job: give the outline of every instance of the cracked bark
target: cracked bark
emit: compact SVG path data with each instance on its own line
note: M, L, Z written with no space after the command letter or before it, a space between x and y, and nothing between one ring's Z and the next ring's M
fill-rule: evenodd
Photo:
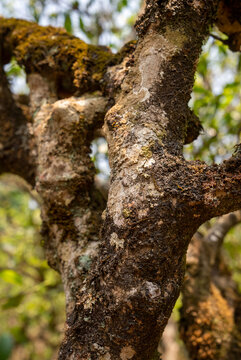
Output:
M194 139L197 135L200 124L188 107L196 67L202 44L217 13L217 1L148 1L137 23L139 39L137 44L129 44L115 56L102 47L92 47L60 30L49 27L45 28L24 21L14 20L1 20L0 31L3 41L3 63L8 61L13 54L19 63L25 66L31 91L30 108L33 115L33 132L37 151L36 188L42 198L43 235L49 264L61 272L65 288L67 304L66 336L59 353L59 359L103 359L139 360L158 359L157 344L180 291L185 269L185 254L192 235L203 222L212 217L241 208L241 157L239 152L220 166L209 166L201 162L185 162L182 153L183 144ZM102 125L104 115L107 110L104 129L109 146L111 177L107 206L102 216L103 220L100 235L101 213L105 203L94 185L94 169L89 157L90 145L96 129ZM73 94L83 97L62 99ZM102 93L90 95L98 89ZM97 242L102 243L97 250Z
M222 255L222 244L225 236L232 227L241 222L241 212L239 211L221 217L204 237L198 232L193 238L187 253L187 270L184 284L182 289L183 299L183 306L181 312L180 330L183 339L189 351L190 359L201 360L201 359L210 360L218 359L222 360L229 359L235 360L239 358L241 353L241 329L240 325L241 303L241 297L236 285Z
M105 120L105 131L109 146L110 163L112 170L110 187L102 234L103 241L98 259L92 271L92 275L85 284L75 309L75 322L70 321L65 340L60 352L60 359L68 358L119 359L151 359L158 358L156 351L159 335L163 330L179 293L184 271L184 259L186 248L191 236L201 223L217 211L227 211L229 207L239 208L240 200L235 205L225 200L226 192L220 192L219 181L224 180L230 199L238 194L240 198L240 158L230 160L230 164L237 161L237 166L229 170L227 164L216 168L197 163L186 163L182 156L182 147L185 137L185 129L187 122L187 104L192 86L195 66L212 12L211 6L207 9L203 3L185 8L185 14L195 22L195 29L200 26L200 32L195 33L189 22L182 18L184 9L176 3L169 2L169 7L162 11L169 11L169 23L147 24L144 19L139 22L140 36L134 55L134 63L122 85L122 92L118 98L115 106L110 109ZM149 2L152 20L155 5ZM233 188L230 183L231 174L235 182ZM217 206L223 199L223 206L217 210ZM148 63L152 65L147 73L146 69Z
M102 96L90 96L86 97L72 98L57 101L52 104L46 104L42 106L35 118L34 125L34 134L36 139L38 151L38 162L36 184L36 189L41 196L42 202L41 211L43 224L42 228L47 258L51 266L60 272L64 286L66 299L66 309L68 314L72 312L76 299L76 295L92 261L92 257L96 256L98 241L98 236L101 214L105 206L105 200L95 187L94 180L94 167L90 157L90 145L94 132L94 128L101 124L106 108L106 101Z

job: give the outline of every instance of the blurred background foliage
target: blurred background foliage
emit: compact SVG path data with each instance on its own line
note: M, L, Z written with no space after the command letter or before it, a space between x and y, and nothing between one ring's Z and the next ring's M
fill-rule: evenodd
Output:
M38 203L26 184L19 178L9 175L1 176L0 189L0 305L0 360L8 359L11 352L11 359L17 360L30 359L52 359L63 331L64 315L64 297L59 275L47 265L43 252L39 233L41 221Z
M55 359L57 347L63 334L64 324L64 295L59 275L48 266L45 260L39 232L41 221L37 195L33 193L21 179L6 174L0 178L0 344L0 360ZM185 159L200 159L210 163L218 163L231 155L236 144L240 142L241 124L241 59L240 54L232 53L218 38L225 39L224 35L213 29L214 38L211 35L204 47L199 63L190 106L201 119L204 130L197 140L184 148ZM7 17L17 17L38 22L42 25L62 26L69 32L90 43L110 46L115 53L126 41L135 37L133 26L141 1L127 0L83 0L79 1L63 0L0 0L0 15ZM226 259L241 290L241 225L232 229L225 240L224 249ZM95 163L99 180L107 182L109 174L107 146L104 138L99 138L92 145L92 158ZM13 59L5 68L13 92L20 94L28 94L24 70ZM177 322L181 301L179 299L173 316ZM215 219L207 225L212 225Z

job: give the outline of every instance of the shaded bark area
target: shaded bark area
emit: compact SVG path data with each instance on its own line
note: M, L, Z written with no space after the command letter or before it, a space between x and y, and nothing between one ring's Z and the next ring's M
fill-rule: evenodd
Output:
M228 35L228 39L223 42L227 44L232 51L241 51L241 4L239 0L221 0L219 3L217 15L216 24L218 26L219 30Z
M229 359L236 360L240 358L241 354L241 328L240 324L241 302L241 296L222 255L222 244L225 236L230 229L236 224L241 222L241 211L222 216L208 232L206 236L196 233L190 244L187 255L187 272L182 290L183 298L183 306L181 311L180 332L189 352L191 359L199 360Z
M32 134L32 125L24 115L21 109L17 105L9 88L5 74L1 65L0 66L0 129L1 127L0 136L0 173L9 172L21 176L28 182L33 185L35 181L36 159L36 151L34 141Z

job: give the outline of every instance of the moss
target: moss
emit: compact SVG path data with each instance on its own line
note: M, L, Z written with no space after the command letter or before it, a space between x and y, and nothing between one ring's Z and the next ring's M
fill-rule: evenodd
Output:
M107 47L90 45L75 37L70 35L63 29L55 28L50 26L44 27L38 25L24 20L8 19L1 18L0 31L0 35L3 40L4 49L3 54L4 63L9 62L11 56L15 56L17 61L20 65L24 66L27 73L37 72L49 77L54 77L63 91L72 88L72 92L77 90L81 93L92 90L96 90L100 88L100 81L103 77L108 64L114 56Z
M230 306L217 287L211 282L210 291L207 297L198 303L198 313L194 310L188 309L187 310L193 317L191 322L185 333L186 343L188 345L190 353L192 353L195 358L199 359L212 360L219 359L219 360L228 358L228 353L232 339L232 333L235 328L233 309Z
M122 212L123 216L126 218L130 217L131 213L130 210L129 210L125 208L124 208Z
M151 158L153 154L152 155L152 151L151 151L149 146L143 146L141 149L140 155L144 157L149 159L150 158Z

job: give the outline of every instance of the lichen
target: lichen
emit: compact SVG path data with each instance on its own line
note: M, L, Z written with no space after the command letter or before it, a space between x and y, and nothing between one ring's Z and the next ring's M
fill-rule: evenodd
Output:
M149 159L150 158L152 157L152 151L151 151L149 146L143 146L141 149L140 155L144 157Z
M111 245L116 247L117 249L119 248L123 248L124 246L124 241L125 241L124 239L120 239L116 233L112 233L110 239L110 243Z
M125 208L124 208L122 212L123 216L126 218L130 217L131 213L130 210L129 210Z
M55 28L51 26L43 27L37 24L22 20L10 19L5 19L1 18L0 35L3 40L4 52L4 63L9 62L11 56L15 56L16 60L20 65L24 66L27 73L32 73L37 72L56 79L57 83L61 85L62 91L72 88L73 92L77 90L81 93L87 90L92 91L100 88L99 80L103 78L107 65L114 56L107 47L90 45L79 39L69 34L63 29ZM69 77L65 77L66 73Z

